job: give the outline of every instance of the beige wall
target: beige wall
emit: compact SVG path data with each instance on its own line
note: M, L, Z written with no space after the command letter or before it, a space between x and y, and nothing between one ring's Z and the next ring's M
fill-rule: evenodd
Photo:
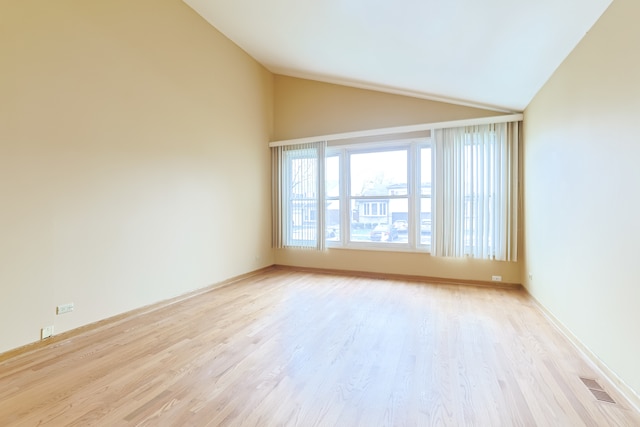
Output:
M202 287L274 263L270 245L269 152L267 146L272 134L273 76L215 30L180 0L137 0L84 1L2 0L0 53L0 352L38 340L40 327L52 324L60 332ZM55 305L74 301L77 311L56 317Z
M276 262L281 265L379 273L454 279L465 281L479 281L490 282L493 275L501 275L506 283L521 283L519 262L495 262L483 260L452 258L436 258L424 253L406 252L371 251L341 249L329 249L319 253L314 251L282 249L276 251Z
M337 133L434 122L491 116L503 114L497 112L385 93L284 76L275 75L274 131L274 140L281 140Z
M288 139L352 131L489 116L502 114L496 112L432 101L276 75L275 79L274 130L276 140ZM415 275L470 280L490 281L492 275L502 275L505 282L520 283L520 269L518 263L498 262L436 258L427 254L330 249L321 253L301 250L276 250L276 262L283 265Z
M640 3L635 0L616 0L538 94L525 112L525 147L524 156L526 264L523 268L523 280L532 294L592 352L630 387L640 394L640 309L640 264L638 257L640 197L640 143L636 127L640 109L640 55L638 51ZM528 271L534 278L527 280Z

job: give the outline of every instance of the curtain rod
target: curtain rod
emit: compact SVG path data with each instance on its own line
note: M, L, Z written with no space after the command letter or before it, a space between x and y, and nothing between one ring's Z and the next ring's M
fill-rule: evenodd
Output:
M514 114L468 119L440 122L411 125L349 132L317 136L277 141L273 141L269 143L269 147L274 147L308 143L322 141L331 141L344 139L357 138L403 133L407 133L420 131L469 126L510 122L514 122L523 120L523 114Z

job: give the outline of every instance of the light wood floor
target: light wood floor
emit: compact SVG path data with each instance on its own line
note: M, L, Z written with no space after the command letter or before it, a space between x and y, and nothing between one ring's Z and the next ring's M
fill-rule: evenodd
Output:
M235 426L548 426L640 426L640 418L545 319L523 291L450 285L432 285L272 269L259 275L152 312L121 320L0 362L0 426L72 425ZM581 380L580 376L595 379L619 404L599 402Z

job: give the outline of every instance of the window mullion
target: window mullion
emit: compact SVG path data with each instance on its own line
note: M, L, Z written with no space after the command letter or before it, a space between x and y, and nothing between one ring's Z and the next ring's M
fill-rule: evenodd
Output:
M418 143L413 142L408 151L408 175L407 192L409 197L408 204L408 243L411 249L416 249L418 240L415 239L419 236L419 223L418 219L420 214L416 215L419 203L416 199L420 196L419 169Z

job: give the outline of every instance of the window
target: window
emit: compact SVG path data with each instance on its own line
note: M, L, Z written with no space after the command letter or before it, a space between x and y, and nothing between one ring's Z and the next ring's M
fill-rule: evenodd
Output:
M503 260L516 260L517 232L518 123L514 122L436 130L430 138L411 138L386 142L327 147L326 143L279 147L274 150L274 247L299 247L320 248L324 246L369 249L429 251L438 256L466 256Z
M319 148L311 146L278 147L275 164L280 171L274 174L274 183L278 182L280 189L274 198L274 230L280 229L280 240L274 238L274 247L318 248L321 244L336 247L367 248L393 248L405 250L429 250L431 227L431 149L428 138L415 140L399 141L365 147L359 145L327 148L324 157L324 167L320 168ZM320 172L324 174L323 186L320 186ZM321 216L318 206L325 206Z
M324 143L277 147L274 151L274 166L273 179L274 185L273 204L273 247L322 248L326 239L318 235L324 221L324 211L317 208L322 205L324 200L325 186L320 177L324 175Z
M316 238L317 217L316 213L317 209L317 194L318 190L316 184L317 162L317 158L310 156L304 156L300 153L291 151L287 153L287 163L288 173L290 177L290 185L291 191L289 199L289 208L287 211L291 225L287 238L287 244L294 246L306 246L312 244Z
M405 250L428 250L430 231L425 229L424 239L420 239L422 227L418 218L430 219L430 204L424 204L425 214L418 212L420 204L417 199L422 195L426 200L430 200L430 176L424 178L426 189L424 194L415 192L418 170L414 165L422 152L429 164L425 165L423 175L431 172L429 139L422 139L398 141L367 146L359 145L327 148L325 185L326 207L325 213L327 228L325 235L327 245L334 247L369 248L393 248Z
M377 243L386 245L408 243L406 230L399 232L393 225L395 220L407 218L408 212L407 194L400 196L395 194L394 187L408 187L408 170L409 146L383 146L367 149L347 148L343 150L343 154L347 160L348 170L343 170L344 177L349 183L346 204L351 207L349 240L343 244L355 242Z

